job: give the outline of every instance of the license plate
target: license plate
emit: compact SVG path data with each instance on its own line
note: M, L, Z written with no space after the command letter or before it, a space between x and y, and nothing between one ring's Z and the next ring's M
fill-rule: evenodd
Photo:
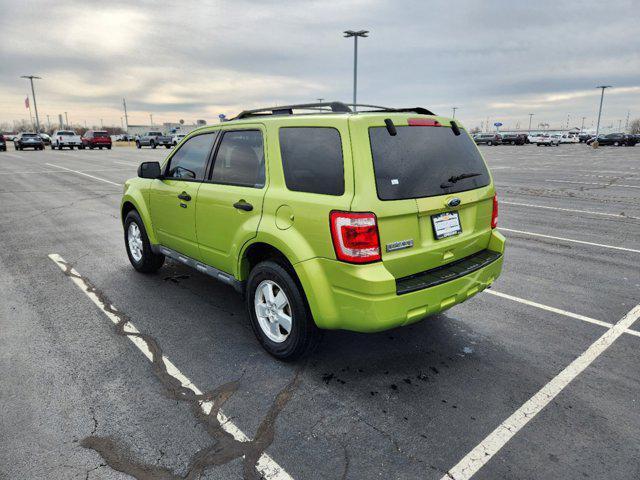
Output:
M458 212L447 212L431 216L435 238L440 239L457 235L462 232Z

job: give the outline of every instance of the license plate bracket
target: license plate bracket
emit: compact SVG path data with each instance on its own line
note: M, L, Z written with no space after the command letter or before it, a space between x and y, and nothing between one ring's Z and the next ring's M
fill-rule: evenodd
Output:
M462 230L458 212L452 211L448 212L445 212L431 216L433 231L435 239L438 240L458 235L462 232Z

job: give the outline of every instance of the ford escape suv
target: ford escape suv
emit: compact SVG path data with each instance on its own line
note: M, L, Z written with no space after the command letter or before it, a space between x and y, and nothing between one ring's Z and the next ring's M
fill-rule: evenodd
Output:
M155 272L167 256L228 284L244 295L253 330L263 347L276 358L292 360L314 347L322 329L344 329L361 332L374 332L414 323L429 315L448 309L490 286L501 272L505 240L497 230L498 207L492 178L472 138L460 124L421 108L397 109L362 105L357 113L341 102L276 107L242 112L233 120L191 132L164 162L142 162L136 178L126 181L121 206L126 251L134 268L141 272Z

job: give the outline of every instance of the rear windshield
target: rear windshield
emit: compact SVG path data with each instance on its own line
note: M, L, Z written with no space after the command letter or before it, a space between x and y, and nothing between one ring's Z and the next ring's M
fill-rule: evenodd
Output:
M160 132L149 132L148 136L162 136L162 133Z
M60 136L72 136L76 135L75 132L71 131L59 131L58 134Z
M448 127L412 126L396 126L397 136L391 136L385 127L373 127L369 129L370 142L373 159L378 197L382 200L395 200L435 196L465 191L487 186L490 182L489 174L475 144L464 132L457 137ZM469 178L455 178L468 174Z
M108 133L105 131L95 131L93 134L94 137L108 137Z
M33 133L24 133L23 132L22 137L37 137L37 135Z

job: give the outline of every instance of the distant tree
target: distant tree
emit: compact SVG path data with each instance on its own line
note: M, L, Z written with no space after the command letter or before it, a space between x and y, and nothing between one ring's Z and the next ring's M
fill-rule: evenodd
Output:
M640 117L636 119L632 120L629 127L630 129L630 133L633 134L640 134Z
M476 126L477 127L473 127L470 131L471 135L472 134L480 133L481 131L480 127Z

